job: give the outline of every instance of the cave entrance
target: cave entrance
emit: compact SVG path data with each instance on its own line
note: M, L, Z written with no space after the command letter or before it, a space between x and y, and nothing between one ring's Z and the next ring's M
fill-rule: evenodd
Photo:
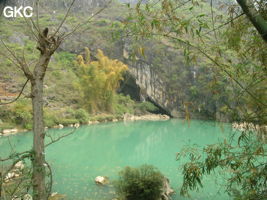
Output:
M147 92L142 90L141 89L136 83L136 82L135 78L129 73L126 73L124 76L124 80L121 83L118 92L123 94L125 95L129 95L131 98L132 99L138 102L141 102L146 101L150 102L157 107L157 110L150 113L159 114L164 114L169 116L172 117L170 113L165 109L163 108L153 100L145 94Z
M147 96L146 101L151 102L155 107L156 105L157 109L156 111L152 111L151 113L156 114L160 114L167 115L171 117L172 117L170 113L171 112L169 112L165 109L160 106L154 101L149 97L148 98Z

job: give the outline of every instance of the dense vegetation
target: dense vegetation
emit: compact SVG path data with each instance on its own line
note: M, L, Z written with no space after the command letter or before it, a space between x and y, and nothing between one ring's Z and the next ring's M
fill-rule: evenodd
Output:
M140 1L136 5L128 4L128 9L117 2L110 5L110 9L102 12L94 22L83 26L84 32L78 32L51 57L51 63L46 76L44 88L44 116L45 126L52 127L57 124L68 125L78 123L87 123L90 119L102 121L120 118L126 113L137 114L155 111L155 106L148 102L136 102L129 97L118 93L126 71L137 64L147 63L159 79L163 81L165 87L166 101L171 99L171 107L177 109L180 115L190 122L191 117L243 123L242 130L233 134L232 138L221 143L210 145L201 150L189 147L179 154L188 157L190 162L183 163L183 183L180 194L189 196L191 190L198 190L202 185L203 177L219 170L228 170L230 175L225 190L237 200L266 199L267 175L266 152L266 131L267 115L266 94L267 56L266 35L252 19L257 18L263 25L263 30L267 28L266 4L265 0L251 1L255 12L253 17L243 6L244 1L238 0L239 5L222 1L222 6L204 1L192 1L162 0L144 2ZM118 192L123 199L158 199L162 185L162 175L154 168L145 166L139 169L127 168L122 172L117 187ZM34 37L24 27L25 23L23 19L7 20L0 18L1 39L7 41L4 46L11 49L30 63L38 58L39 54L35 47ZM22 97L13 104L0 107L0 130L17 126L29 129L33 128L30 88L26 87ZM11 59L2 55L0 62L0 96L7 98L0 103L4 103L17 95L25 79L24 74L16 69ZM62 9L52 14L42 13L39 23L44 27L55 28L55 24L63 20ZM68 30L83 18L84 12L67 18L64 29ZM90 51L87 47L83 56L82 50L85 46L90 46ZM43 8L50 8L41 3ZM123 16L116 15L119 11Z
M114 111L114 104L116 92L119 87L120 81L123 80L123 74L129 67L117 60L112 60L105 56L101 50L98 50L98 54L96 56L98 61L91 61L91 57L90 52L87 47L85 50L85 61L82 56L78 56L77 61L77 74L79 78L78 89L82 91L80 92L82 95L81 100L83 101L82 105L84 105L89 112L94 113L101 111L111 112Z
M181 154L188 156L190 162L186 163L183 168L184 180L180 195L189 195L189 190L196 190L202 186L203 176L220 169L229 170L231 175L226 186L226 191L237 199L266 199L266 182L267 178L266 149L266 113L267 109L266 102L266 42L260 32L254 28L250 17L243 15L242 10L235 4L228 5L229 17L225 17L214 7L200 1L181 3L177 5L177 1L163 0L156 3L137 4L130 15L126 26L131 34L135 35L138 41L142 38L156 38L160 40L172 49L183 51L185 60L199 70L209 72L205 75L198 74L197 85L186 89L193 93L186 108L194 106L201 106L199 100L204 99L204 103L212 103L216 108L218 114L231 121L245 122L241 133L219 144L210 145L203 149L204 155L200 154L198 149L190 148ZM261 12L266 13L266 5L259 0L258 5ZM264 22L266 27L266 15L262 14L262 18ZM210 99L206 99L206 94L210 93ZM206 91L199 88L206 88Z
M120 41L113 39L112 33L122 25L115 19L114 13L118 12L118 10L123 11L123 6L117 3L113 3L107 11L101 13L94 22L86 25L87 32L78 32L63 44L61 49L54 54L45 79L45 123L47 127L52 127L59 124L66 125L77 123L86 123L90 120L108 121L114 118L121 118L124 113L140 114L156 110L152 103L146 102L135 102L131 98L121 94L115 94L121 82L120 80L114 82L110 91L112 94L105 100L106 108L100 106L104 101L99 102L97 98L92 92L100 91L95 79L87 77L86 88L81 89L81 83L86 80L81 77L82 71L77 62L76 57L83 52L84 46L90 46L92 60L93 64L97 59L98 54L97 49L103 49L103 52L114 59L123 57L120 54ZM1 28L0 26L1 36L5 41L7 45L19 54L24 52L25 59L31 62L38 57L33 37L25 27L25 22L21 17L10 21L0 17ZM29 97L30 89L27 85L26 88L20 100L12 104L0 107L0 130L17 127L30 130L32 127L32 114ZM23 73L19 72L10 60L2 56L0 62L0 68L1 72L0 77L0 91L1 101L6 102L13 99L19 92L24 80ZM39 22L43 26L55 27L58 22L64 18L63 11L58 4L59 10L52 15L42 11ZM77 15L68 16L66 23L66 27L71 27L83 17L82 12ZM41 8L47 9L50 8L51 4L41 4ZM97 69L94 73L100 74L101 70ZM92 104L100 104L96 107L92 109ZM115 68L109 70L112 75L112 70L116 73ZM80 36L81 40L75 38ZM104 77L108 80L111 77ZM80 59L87 59L81 57L80 55ZM116 77L122 80L122 77ZM7 66L10 70L6 70ZM92 87L88 87L91 83ZM25 46L23 49L21 45ZM93 97L96 99L89 99Z
M152 166L147 165L143 165L142 167L136 168L127 167L119 173L120 177L118 181L115 184L116 189L119 196L122 200L153 200L160 199L163 189L163 184L164 176L156 169Z

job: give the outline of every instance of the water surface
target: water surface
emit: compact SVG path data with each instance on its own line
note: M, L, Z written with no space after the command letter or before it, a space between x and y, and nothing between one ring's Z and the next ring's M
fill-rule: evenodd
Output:
M156 166L163 174L169 178L172 186L177 193L173 198L175 200L185 200L189 199L200 200L226 200L230 199L225 193L223 189L223 182L222 178L223 174L207 176L204 181L204 188L197 193L192 193L191 198L186 198L179 196L179 191L182 181L182 171L180 166L183 160L176 161L176 153L181 151L184 146L193 145L202 147L208 144L212 144L226 139L230 131L230 126L227 124L220 124L212 122L192 120L189 126L181 120L173 119L166 121L158 121L156 122L148 121L108 123L80 127L75 133L48 147L46 151L46 158L53 169L54 177L53 191L67 195L69 200L111 200L114 196L114 191L112 185L106 186L96 186L93 179L97 176L108 176L111 181L116 179L118 172L126 166L131 166L136 167L145 164L150 164ZM8 138L3 136L0 140L0 156L6 156L13 150L10 147L8 139L16 151L31 149L32 133L22 133ZM67 133L71 130L69 128L60 130L50 130L51 134L62 134Z

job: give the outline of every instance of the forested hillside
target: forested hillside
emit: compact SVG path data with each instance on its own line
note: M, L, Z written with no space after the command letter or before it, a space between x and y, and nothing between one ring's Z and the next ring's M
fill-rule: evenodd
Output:
M229 120L229 116L220 113L223 106L218 102L222 98L228 98L226 93L222 95L220 89L225 89L224 86L229 84L225 81L220 79L220 86L213 86L216 78L213 70L206 67L207 62L205 58L199 60L198 64L188 63L184 57L184 51L170 48L167 41L156 39L150 39L138 43L129 37L126 32L122 35L120 35L123 26L123 22L127 16L127 6L123 5L118 2L112 2L109 7L97 16L95 21L91 23L85 24L84 31L78 31L62 44L59 49L53 57L51 65L46 78L45 89L48 114L49 118L48 126L54 125L61 121L52 122L51 115L56 116L69 115L65 109L71 105L71 108L76 109L83 108L83 105L78 103L81 95L75 85L78 79L74 62L77 56L82 53L85 47L89 47L95 57L99 48L109 57L113 59L117 59L129 65L129 70L119 90L125 94L130 94L134 100L151 101L163 112L175 117L183 117L187 114L186 111L187 104L189 104L189 110L193 118ZM8 20L1 18L1 29L2 37L10 43L10 47L20 51L25 51L26 59L30 60L36 58L37 51L31 52L35 44L27 29L21 29L24 24L24 20L20 18ZM49 1L43 1L40 6L42 14L40 18L40 22L43 26L52 27L58 23L64 16L64 6L68 6L68 1L59 1L52 3ZM23 75L17 70L2 70L1 77L1 95L3 99L9 100L17 94L23 84ZM99 7L101 2L91 2L79 1L74 4L72 14L62 28L67 31L71 29L75 23L83 19L86 12L92 12ZM209 13L209 8L208 4L203 4L203 6L190 13L185 13L189 18L197 13ZM1 68L12 67L12 63L4 58L1 62ZM30 115L27 119L20 119L18 123L27 123L24 121L30 121ZM209 14L202 19L208 19L206 27L211 23ZM134 108L129 109L131 110L117 111L121 114L127 112L133 112ZM72 116L66 121L75 122L74 117ZM25 45L25 49L20 49L21 45ZM7 118L7 114L3 114L2 118ZM10 110L1 112L12 112L12 107ZM135 79L134 83L128 80ZM218 87L211 90L210 87ZM26 128L30 125L22 125ZM60 122L66 124L65 120ZM215 12L221 13L215 9ZM84 9L88 9L85 13ZM138 59L134 59L137 55Z
M144 112L148 110L154 111L156 107L147 103L136 103L128 97L120 95L114 99L109 100L115 103L114 108L92 113L86 104L85 106L86 99L81 100L83 95L77 84L81 81L78 74L78 69L76 65L77 56L84 53L84 47L89 47L93 55L92 59L96 60L98 49L102 50L107 56L114 59L118 59L124 62L122 54L122 40L113 37L113 33L122 27L119 21L121 18L113 13L119 12L123 15L124 6L118 3L112 3L108 9L101 13L93 23L89 23L84 27L85 31L75 33L70 39L65 42L53 56L45 81L45 106L46 126L51 127L60 124L66 125L73 124L78 122L85 123L90 119L98 119L94 114L102 114L105 116L99 116L100 121L120 117L125 113ZM24 52L25 58L30 62L37 57L38 53L35 47L35 43L31 34L29 34L29 30L23 28L25 23L23 18L19 18L8 20L1 18L1 35L9 47L19 52ZM30 101L27 97L30 91L28 85L23 93L24 98L17 102L7 107L1 107L1 128L10 128L16 125L27 129L31 129L31 108L26 106ZM10 101L18 95L25 79L23 74L7 59L2 59L0 67L2 72L0 76L1 87L0 94L2 102ZM56 4L45 2L41 6L43 14L38 22L44 26L51 27L56 26L64 16L65 9L62 7L62 3L58 2ZM82 5L90 12L92 12L102 5L97 6L92 3L87 5L85 1L75 3L73 15L68 18L66 23L63 28L67 30L72 28L75 24L84 17L84 13L78 8ZM92 90L96 91L100 89L93 86ZM48 11L54 14L51 15L45 11ZM8 67L11 70L4 70ZM57 10L53 12L52 8ZM25 46L22 50L21 46Z
M262 200L267 198L266 184L267 180L266 148L267 118L267 4L265 0L183 0L39 0L0 0L0 11L25 5L33 7L33 17L0 17L0 149L0 199L7 200L17 198L25 200L26 196L35 200L53 200L54 196L58 197L53 186L60 192L78 200L91 198L107 200L113 199L124 200L170 200L172 195L174 200L192 198L200 200L216 198L215 186L223 187L223 194L219 200ZM215 176L210 179L204 178L214 174L220 175L218 185L211 183ZM74 176L70 178L68 169L73 169ZM51 145L58 142L58 146L49 149ZM54 181L53 170L55 165L56 176ZM64 137L67 143L59 143ZM29 134L33 142L28 142ZM205 188L205 182L211 187ZM170 187L175 181L175 188ZM19 132L24 134L12 135ZM203 193L198 190L204 188Z

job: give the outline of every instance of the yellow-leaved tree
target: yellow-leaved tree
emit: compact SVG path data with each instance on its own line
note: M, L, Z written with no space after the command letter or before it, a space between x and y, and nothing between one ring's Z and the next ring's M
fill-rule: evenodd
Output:
M77 58L76 64L77 70L77 74L79 78L79 82L77 83L77 87L80 91L81 96L81 102L84 107L91 113L104 112L113 112L114 97L119 86L122 79L123 81L123 73L128 70L128 66L121 62L117 60L110 59L99 49L96 56L97 60L92 62L89 48L85 48L85 59L81 54Z

